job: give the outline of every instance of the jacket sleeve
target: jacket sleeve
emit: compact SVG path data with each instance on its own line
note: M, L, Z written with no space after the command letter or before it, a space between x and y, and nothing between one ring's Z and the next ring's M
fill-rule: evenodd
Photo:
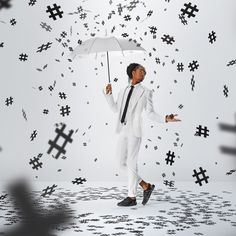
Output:
M165 120L165 116L157 113L154 111L153 104L153 94L152 90L148 90L147 99L145 107L145 109L147 116L150 120L155 121L161 123L166 123Z
M109 106L112 110L112 111L116 113L118 112L118 108L117 101L115 103L114 98L112 93L110 93L106 94L104 91L104 89L102 90L107 102Z

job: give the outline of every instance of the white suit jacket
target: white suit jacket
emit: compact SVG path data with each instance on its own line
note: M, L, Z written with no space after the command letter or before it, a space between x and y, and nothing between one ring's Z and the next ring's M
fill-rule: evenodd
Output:
M141 113L142 115L143 110L145 110L148 118L153 121L155 121L161 123L165 123L165 116L159 114L154 111L153 104L153 100L152 98L153 94L152 90L148 89L141 84L140 85L136 87L137 91L136 93L132 94L133 98L132 98L134 102L132 107L131 108L131 123L134 135L138 137L143 137L142 118ZM118 94L118 97L116 103L114 100L113 94L109 93L107 94L102 90L105 97L109 105L113 112L118 113L117 118L116 133L119 133L121 131L122 125L120 121L121 117L121 112L122 100L124 95L125 89L129 86L126 86L120 90Z

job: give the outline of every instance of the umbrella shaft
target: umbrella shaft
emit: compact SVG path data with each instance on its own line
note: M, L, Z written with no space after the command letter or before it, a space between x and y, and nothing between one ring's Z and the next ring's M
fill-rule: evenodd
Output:
M107 52L107 62L108 70L108 74L109 84L110 82L110 74L109 63L109 59L108 50Z

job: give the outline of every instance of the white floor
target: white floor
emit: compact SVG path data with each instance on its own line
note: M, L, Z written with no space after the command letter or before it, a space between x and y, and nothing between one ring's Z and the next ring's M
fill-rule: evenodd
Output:
M232 182L213 182L200 186L192 182L175 182L175 187L170 187L166 186L162 183L155 182L156 187L148 203L144 206L141 204L143 191L139 186L137 198L137 205L133 207L119 207L115 204L127 196L127 188L126 183L116 182L87 182L77 185L70 182L35 182L29 184L35 198L42 208L53 211L53 207L59 203L67 204L74 211L72 217L74 221L62 226L59 224L53 232L56 235L66 236L75 235L82 235L86 236L93 235L143 235L151 236L174 235L183 236L187 235L226 236L236 236L236 183ZM21 218L13 209L13 205L11 195L4 196L7 192L5 183L2 182L0 190L0 235L4 235L5 229L11 229L15 223L20 224ZM40 195L45 192L46 187L50 187L54 184L57 185L52 193L44 197Z

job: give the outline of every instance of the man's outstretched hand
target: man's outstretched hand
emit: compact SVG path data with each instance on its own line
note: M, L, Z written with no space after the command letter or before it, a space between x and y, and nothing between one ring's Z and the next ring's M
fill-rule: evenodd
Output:
M178 115L176 114L169 114L171 115L166 115L165 119L166 117L166 122L172 122L181 121L181 120L174 117Z
M112 93L112 88L111 84L107 84L106 89L106 94L111 93Z

